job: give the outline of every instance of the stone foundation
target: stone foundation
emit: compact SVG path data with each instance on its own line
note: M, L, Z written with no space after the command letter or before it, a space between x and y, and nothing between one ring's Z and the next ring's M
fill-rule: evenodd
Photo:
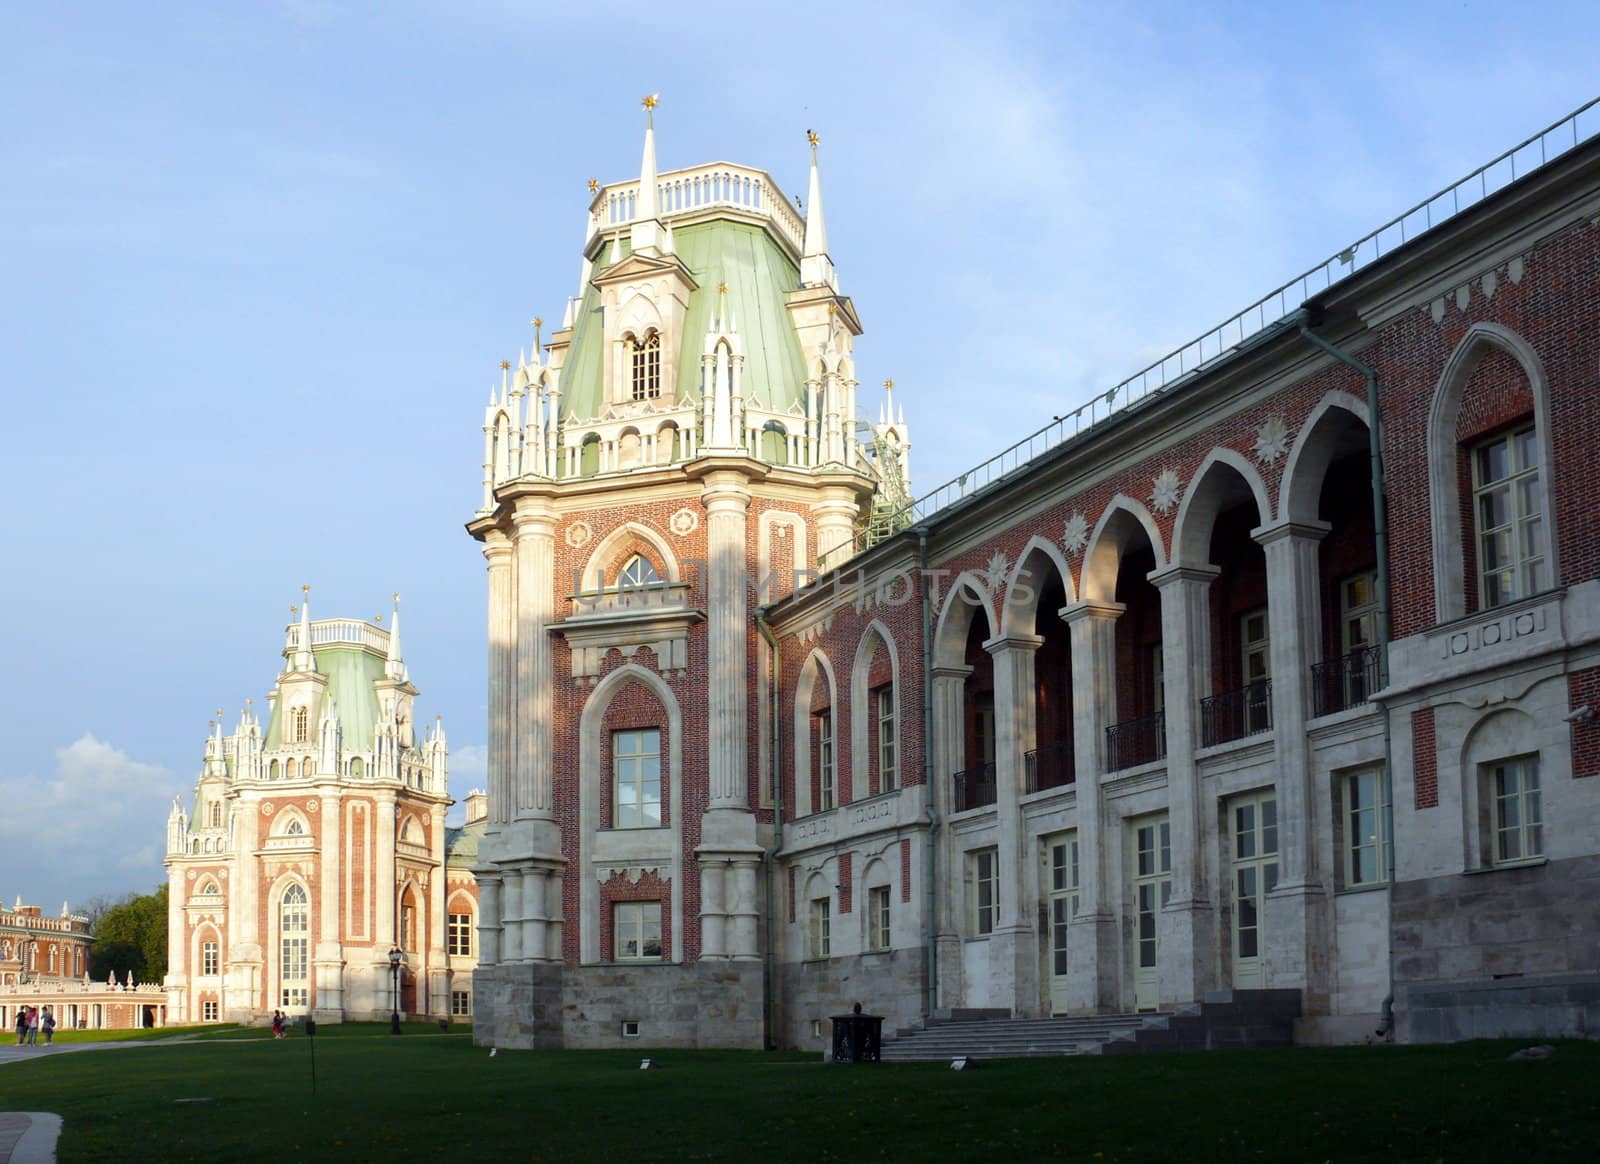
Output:
M893 1038L894 1032L922 1021L926 975L926 951L923 947L832 958L827 961L786 964L780 968L780 1006L777 1020L779 1045L783 1048L823 1052L831 1043L831 1016L850 1013L855 1003L860 1002L863 1012L883 1016L884 1038ZM820 1034L813 1034L813 1023L820 1021Z

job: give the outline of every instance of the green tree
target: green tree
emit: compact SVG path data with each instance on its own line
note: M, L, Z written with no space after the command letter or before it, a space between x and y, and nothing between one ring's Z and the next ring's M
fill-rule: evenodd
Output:
M167 966L167 923L168 887L163 884L152 894L131 894L105 910L94 929L94 939L90 954L90 976L101 981L113 972L124 981L130 972L139 983L159 983L163 981Z

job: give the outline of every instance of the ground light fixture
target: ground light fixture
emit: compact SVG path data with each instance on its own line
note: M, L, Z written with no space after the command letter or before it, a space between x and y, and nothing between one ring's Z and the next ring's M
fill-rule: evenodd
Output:
M952 1070L961 1071L978 1066L976 1061L964 1055L953 1057L950 1066Z
M396 947L392 947L388 954L388 959L391 970L392 984L392 994L391 1035L399 1035L401 1031L398 1009L400 967L403 961L403 953Z

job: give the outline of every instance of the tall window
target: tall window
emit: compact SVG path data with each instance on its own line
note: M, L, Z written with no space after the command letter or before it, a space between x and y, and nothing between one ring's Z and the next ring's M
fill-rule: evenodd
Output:
M201 948L201 964L200 971L202 975L209 976L217 975L219 971L219 950L218 943L214 941L206 941Z
M655 584L659 584L661 580L658 572L650 561L639 555L634 555L624 565L619 573L618 586L625 589L636 589Z
M975 936L991 934L995 928L998 915L998 855L995 847L969 852L966 859L966 876L968 895L969 932Z
M1481 607L1490 608L1539 591L1547 585L1538 455L1535 429L1531 427L1487 441L1474 450L1474 506Z
M472 1013L471 998L471 991L451 991L451 1016L456 1017L470 1017Z
M1493 863L1512 863L1542 855L1542 806L1537 756L1494 764L1489 768L1490 790L1492 795Z
M472 956L472 915L468 913L453 913L448 916L447 937L447 953L452 956Z
M811 900L810 907L810 922L808 938L808 957L812 959L825 959L831 956L831 901L828 897Z
M873 951L886 951L890 949L891 941L891 894L888 885L869 888L867 906L868 948Z
M876 792L886 792L896 787L897 780L896 715L895 691L891 683L876 689L874 694L878 733L878 776Z
M614 961L656 961L662 958L661 931L661 902L626 902L613 904Z
M1378 884L1385 880L1387 839L1384 835L1381 797L1382 773L1378 769L1347 774L1342 780L1343 866L1344 886L1350 888Z
M1244 711L1244 729L1247 735L1266 730L1270 725L1270 696L1267 682L1270 677L1270 648L1268 615L1265 608L1247 613L1240 618L1240 634L1243 675L1246 692Z
M817 760L819 791L819 810L824 811L835 808L835 775L833 722L830 710L818 711L814 717L817 728Z
M660 338L658 333L652 332L642 343L636 340L631 343L632 400L639 401L658 398L661 393Z
M203 1000L201 1007L201 1017L203 1022L214 1022L218 1020L218 1003L214 1000Z
M222 804L218 801L214 801L209 804L209 809L210 827L215 828L220 828L222 823Z
M615 789L613 823L614 828L655 828L661 825L660 734L657 728L614 732L612 738L612 749Z
M292 742L303 742L307 740L309 735L308 718L308 709L304 707L298 707L292 713Z
M304 887L297 884L288 887L281 898L280 921L280 993L279 1006L286 1008L302 1008L308 1005L308 968L309 912L308 896Z

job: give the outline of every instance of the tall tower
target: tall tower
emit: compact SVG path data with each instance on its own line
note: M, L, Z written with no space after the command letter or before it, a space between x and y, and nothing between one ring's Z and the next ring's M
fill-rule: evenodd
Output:
M768 653L754 613L849 555L865 536L880 497L904 497L909 444L903 419L868 425L857 419L854 341L862 329L853 303L841 293L824 226L815 134L803 214L764 171L725 162L660 172L650 97L639 179L590 187L580 282L555 332L502 373L485 414L483 501L468 529L482 544L489 571L489 818L478 861L483 937L475 988L477 1038L503 1046L608 1045L626 1038L627 1023L653 1043L761 1046L764 1033L763 917L773 894L764 879L773 826ZM582 998L578 1021L563 1000Z

